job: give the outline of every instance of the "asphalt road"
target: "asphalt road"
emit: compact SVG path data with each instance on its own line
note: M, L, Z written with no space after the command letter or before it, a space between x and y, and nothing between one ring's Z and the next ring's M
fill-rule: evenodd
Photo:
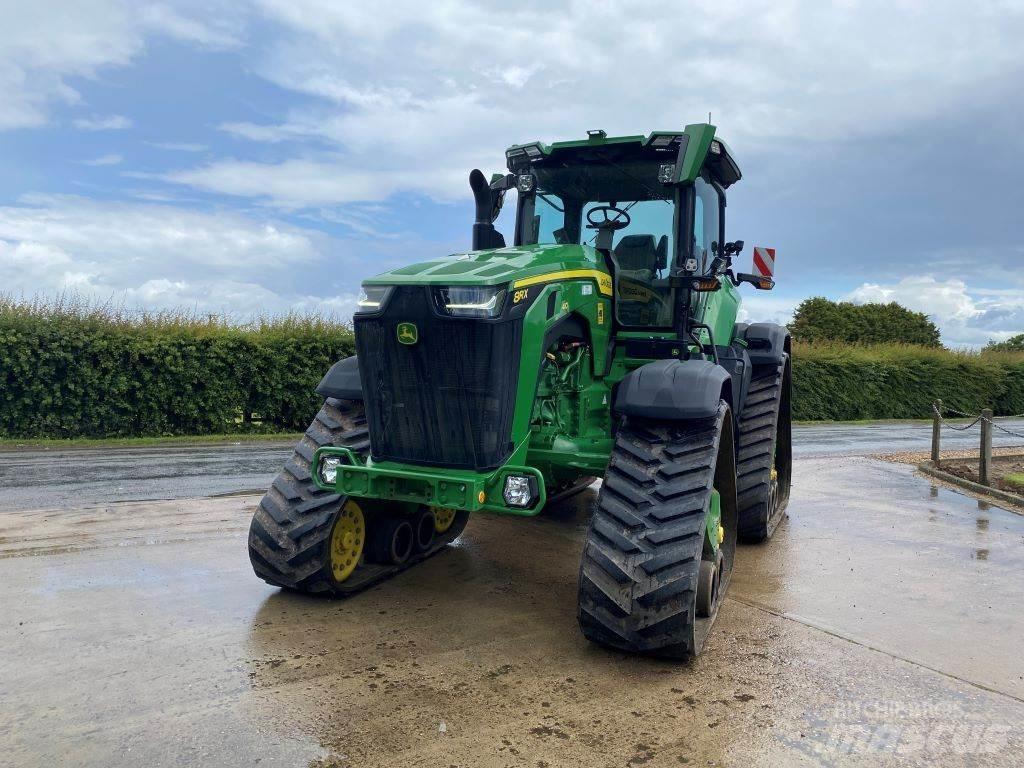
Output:
M292 445L262 442L186 447L0 451L0 511L33 508L58 508L108 502L195 498L266 489L290 454ZM929 449L932 426L919 423L887 422L872 424L843 424L797 425L794 429L794 452L799 457L853 456ZM978 427L968 432L943 431L944 449L971 448L978 446ZM993 445L1024 445L1024 439L996 431ZM1000 422L1009 429L1024 435L1024 420Z
M292 452L293 444L261 442L172 447L53 450L26 449L0 452L0 512L28 508L60 508L111 502L195 498L266 489Z
M343 601L316 599L274 590L252 575L244 535L258 495L0 513L0 765L90 768L212 766L540 768L626 766L1019 766L1024 749L1024 661L1024 517L933 485L909 468L862 457L797 458L789 513L768 545L740 547L732 584L702 657L683 666L609 652L585 642L576 625L576 580L584 527L596 495L592 489L532 520L476 515L456 545L368 592Z

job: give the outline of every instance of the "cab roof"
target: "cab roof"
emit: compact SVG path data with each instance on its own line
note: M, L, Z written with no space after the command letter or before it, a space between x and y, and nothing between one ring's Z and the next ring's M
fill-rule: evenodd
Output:
M602 153L612 150L617 155L676 161L680 152L684 153L682 181L694 181L705 167L724 188L740 180L742 175L731 150L723 140L716 137L716 127L710 124L691 124L681 131L656 131L646 135L634 135L610 137L602 130L589 130L585 139L559 141L548 144L538 141L514 145L505 150L509 172L525 171L531 164L553 157L568 160L575 154L583 159L590 150L602 149Z

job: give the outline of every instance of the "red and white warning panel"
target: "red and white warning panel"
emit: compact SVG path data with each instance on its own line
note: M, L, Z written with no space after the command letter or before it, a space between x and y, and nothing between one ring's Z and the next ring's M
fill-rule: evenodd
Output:
M758 247L754 247L753 256L753 265L754 273L759 276L768 277L772 277L774 272L775 257L776 253L774 248Z

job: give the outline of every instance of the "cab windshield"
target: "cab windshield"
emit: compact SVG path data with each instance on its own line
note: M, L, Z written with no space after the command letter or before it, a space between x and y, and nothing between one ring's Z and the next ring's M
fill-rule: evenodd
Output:
M598 230L588 227L588 218L600 220L605 214L592 209L605 207L608 218L627 224L613 233L612 254L616 264L618 321L626 325L649 326L670 326L672 322L672 292L668 285L668 266L675 243L675 210L672 188L658 182L659 158L641 160L616 160L604 157L594 150L581 162L560 161L550 158L532 165L537 187L532 195L524 195L520 203L518 242L522 244L595 244Z

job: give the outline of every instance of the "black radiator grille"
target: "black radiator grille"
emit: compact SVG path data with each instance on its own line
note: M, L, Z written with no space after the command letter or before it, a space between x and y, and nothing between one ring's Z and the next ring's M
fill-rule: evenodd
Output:
M355 318L356 342L373 458L459 468L488 469L500 466L508 457L521 343L522 319L493 321L445 318L433 308L431 289L421 286L395 288L382 315ZM416 324L419 342L409 345L399 343L396 326L407 321Z

